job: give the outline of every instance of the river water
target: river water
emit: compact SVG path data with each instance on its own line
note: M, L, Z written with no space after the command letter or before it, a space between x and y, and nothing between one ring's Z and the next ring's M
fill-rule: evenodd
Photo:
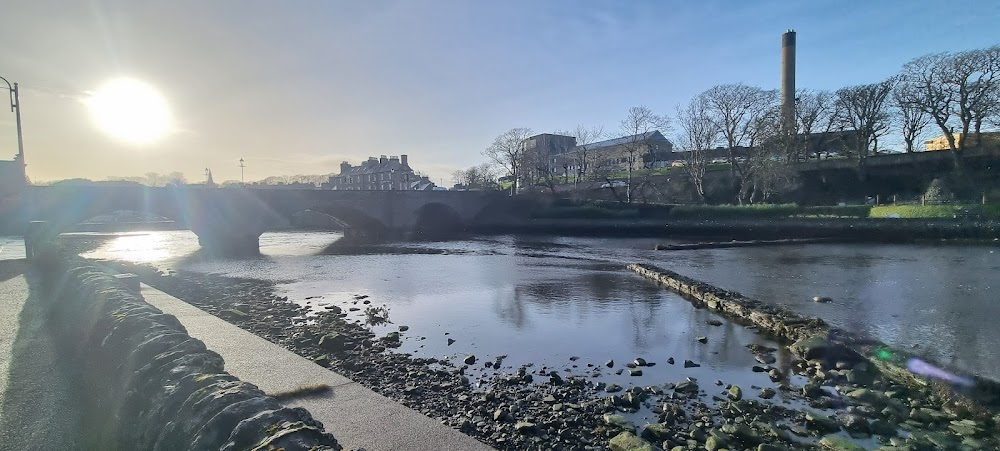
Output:
M1000 380L1000 329L992 325L1000 315L1000 245L910 245L828 244L672 251L652 251L659 239L641 239L517 236L479 237L457 241L412 243L363 255L331 255L323 250L341 236L335 233L302 232L268 233L261 236L261 257L241 259L206 259L200 256L196 236L186 231L117 234L84 256L147 263L163 268L270 281L292 301L319 308L327 304L363 309L356 297L365 296L376 306L387 306L393 324L376 328L381 334L402 325L410 326L400 351L459 360L472 353L482 360L506 355L505 365L513 368L526 363L585 374L609 359L626 363L638 356L659 365L644 369L645 376L660 383L692 376L766 386L772 385L764 374L745 371L756 362L744 346L752 342L770 344L754 332L691 306L688 302L625 269L630 262L650 262L694 278L759 299L787 306L803 315L818 316L836 326L909 349L963 370ZM16 240L5 240L0 255L23 253ZM605 369L603 378L620 383L637 383L626 374L616 375ZM683 358L703 364L701 368L681 369ZM823 304L812 302L812 296L830 296L834 301ZM724 321L720 328L705 323L713 317ZM698 336L708 337L707 345L695 341ZM668 356L677 360L678 365L666 365ZM360 320L363 311L352 312Z

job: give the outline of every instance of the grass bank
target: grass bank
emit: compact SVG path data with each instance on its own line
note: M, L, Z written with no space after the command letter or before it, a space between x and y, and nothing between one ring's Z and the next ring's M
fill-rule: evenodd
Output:
M871 208L870 217L875 218L946 218L967 217L994 220L1000 220L1000 205L956 204L941 204L939 205L879 205Z

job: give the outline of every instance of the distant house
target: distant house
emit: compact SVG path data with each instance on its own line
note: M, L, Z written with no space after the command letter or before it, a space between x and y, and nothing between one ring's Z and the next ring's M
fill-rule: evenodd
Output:
M925 150L929 151L950 150L950 147L946 135L942 135L929 139L924 142ZM981 132L981 141L983 146L1000 146L1000 132ZM974 142L975 138L974 135L971 135L966 138L965 147L970 147L976 144ZM958 140L962 137L962 133L953 133L957 145Z
M24 167L19 158L15 157L14 161L0 161L0 197L18 194L24 189L26 182L24 175Z
M317 188L316 184L308 182L295 182L287 183L283 182L271 183L256 182L245 186L250 188L265 189L305 189L309 190Z
M330 177L328 183L323 184L323 189L340 190L428 190L433 189L435 185L425 176L418 175L409 167L407 155L391 156L382 155L378 158L372 157L358 166L354 166L345 161L341 163L341 170L339 174Z

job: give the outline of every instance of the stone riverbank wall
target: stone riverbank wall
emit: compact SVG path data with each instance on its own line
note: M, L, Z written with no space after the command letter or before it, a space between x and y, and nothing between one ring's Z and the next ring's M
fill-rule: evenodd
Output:
M40 301L56 303L52 311L69 354L79 357L82 395L89 436L85 439L91 449L200 450L340 450L337 441L303 408L286 408L254 386L225 372L223 359L200 341L191 337L176 317L164 313L144 301L141 295L89 261L60 251L53 246L38 254L35 264L41 276L43 294Z
M898 383L920 389L947 389L945 384L913 373L906 368L911 358L920 358L904 351L893 349L878 341L856 336L830 326L820 319L803 317L787 309L749 298L737 292L728 291L653 265L635 263L628 266L630 270L655 281L682 295L697 307L713 310L741 322L750 324L779 339L791 343L790 350L803 359L829 359L833 363L840 360L868 362L884 376ZM1000 382L974 376L965 376L973 381L972 386L953 392L953 399L963 398L993 412L1000 412Z

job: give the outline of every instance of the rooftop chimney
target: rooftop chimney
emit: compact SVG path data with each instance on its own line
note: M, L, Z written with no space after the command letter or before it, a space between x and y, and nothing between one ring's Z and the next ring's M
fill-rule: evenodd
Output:
M346 174L351 168L351 164L346 161L345 161L341 163L340 168L340 173L342 174Z
M794 130L795 118L795 72L796 32L792 29L788 29L782 36L782 58L781 81L781 106L783 126L787 130Z
M386 155L381 155L379 159L379 162L384 164L385 163L389 160L388 159Z
M400 157L401 165L404 166L408 166L408 156L404 154L403 153Z

